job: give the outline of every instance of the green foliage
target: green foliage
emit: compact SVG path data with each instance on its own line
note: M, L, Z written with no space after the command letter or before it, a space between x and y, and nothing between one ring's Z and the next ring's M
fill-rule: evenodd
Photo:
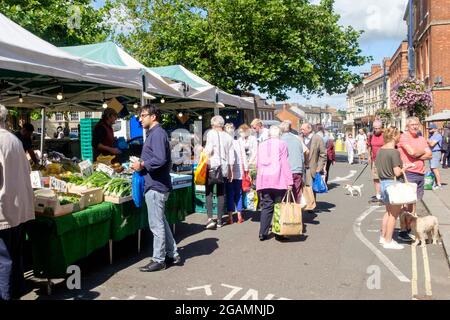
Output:
M393 115L390 109L384 108L383 108L376 111L376 115L385 123L390 121L393 117Z
M57 46L66 46L93 43L105 40L110 31L103 22L103 10L94 10L90 0L2 0L0 3L0 11L9 18L32 33Z
M343 27L338 24L339 16L333 12L333 0L322 0L319 5L311 5L308 0L165 0L158 1L145 0L108 0L105 10L120 8L121 16L117 25L124 24L131 21L134 29L124 33L114 35L114 39L121 43L129 52L144 64L151 66L182 64L206 80L230 92L237 92L257 89L261 92L280 100L288 98L286 92L293 89L301 94L346 93L348 84L360 81L360 77L349 68L364 65L371 58L362 56L358 42L361 32L349 27Z

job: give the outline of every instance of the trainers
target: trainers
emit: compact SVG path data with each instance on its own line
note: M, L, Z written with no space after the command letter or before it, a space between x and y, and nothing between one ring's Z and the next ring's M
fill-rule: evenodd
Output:
M381 235L379 239L379 244L383 245L387 242L385 240Z
M209 220L208 221L206 225L206 229L215 229L217 225L215 221L211 219Z
M376 197L377 200L381 201L381 194L377 194Z
M383 248L387 249L391 249L398 250L404 249L404 246L398 243L394 240L392 240L388 243L383 244Z
M217 228L222 228L224 225L225 224L217 224Z
M414 241L410 236L407 231L400 231L397 238L402 241L405 242L410 242Z
M442 190L442 186L438 185L435 186L434 185L432 189L435 190Z

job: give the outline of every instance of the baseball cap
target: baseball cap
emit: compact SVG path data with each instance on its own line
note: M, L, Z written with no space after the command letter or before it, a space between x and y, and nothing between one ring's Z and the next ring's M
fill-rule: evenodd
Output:
M428 129L437 129L438 128L436 124L435 123L431 123L428 125Z

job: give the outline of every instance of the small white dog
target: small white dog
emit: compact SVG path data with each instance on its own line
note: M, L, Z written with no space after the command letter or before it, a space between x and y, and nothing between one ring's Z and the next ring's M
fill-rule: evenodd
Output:
M353 198L354 195L354 191L360 198L362 195L362 189L364 185L363 184L358 186L356 185L352 185L346 184L344 187L349 193Z
M415 242L412 244L416 246L420 243L423 248L426 244L426 240L427 236L430 241L433 240L432 243L434 244L438 244L438 236L439 238L438 231L439 226L438 219L434 216L430 216L418 217L408 212L403 212L402 215L404 218L407 225L409 224L415 235Z

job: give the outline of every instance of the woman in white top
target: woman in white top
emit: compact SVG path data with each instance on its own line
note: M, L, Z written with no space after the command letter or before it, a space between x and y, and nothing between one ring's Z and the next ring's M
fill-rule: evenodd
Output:
M233 149L233 140L228 133L223 132L224 120L222 116L214 116L211 121L212 130L208 131L205 149L204 149L208 156L208 171L205 188L207 213L208 219L206 226L207 229L214 229L217 227L222 227L222 216L224 212L225 202L224 193L225 195L225 183L227 180L231 182L233 179L233 173L232 168L234 164L235 160ZM213 204L212 198L213 188L216 184L217 194L217 223L213 219L213 212L212 208ZM220 171L223 177L222 181L218 182L211 179L212 176L216 176Z
M229 182L226 182L226 201L229 218L229 224L233 224L233 213L237 212L238 219L238 223L245 222L242 216L243 204L243 197L242 180L244 172L248 170L248 162L246 158L244 144L241 139L237 140L233 140L233 149L235 161L232 168L233 172L233 181ZM225 126L225 131L233 138L234 136L235 128L232 123L227 123Z
M357 149L359 161L359 163L361 163L366 160L367 148L367 136L364 131L363 129L359 129L359 133L356 137Z
M352 134L350 133L347 138L345 142L346 149L348 157L348 160L349 164L353 164L354 158L354 153L355 141L353 138Z

